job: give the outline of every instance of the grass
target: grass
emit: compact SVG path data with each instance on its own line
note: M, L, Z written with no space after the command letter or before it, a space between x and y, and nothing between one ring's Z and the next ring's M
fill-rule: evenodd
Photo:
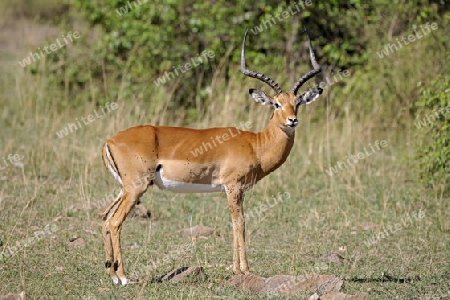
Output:
M95 108L88 104L80 110L49 118L46 107L31 109L45 87L36 78L23 74L15 76L16 84L7 84L14 74L3 77L3 88L7 90L14 86L22 87L12 91L7 105L9 112L3 114L2 156L19 153L23 158L24 168L9 165L2 171L1 192L1 238L3 249L29 238L49 224L58 226L55 232L20 250L0 265L1 294L24 291L33 298L144 299L178 298L189 299L232 298L240 299L259 298L223 286L232 273L228 268L232 258L230 218L224 194L185 195L168 193L152 188L142 199L156 218L152 222L131 217L125 222L122 241L127 272L150 277L159 276L176 267L198 265L204 266L206 277L185 284L149 283L141 286L115 287L104 273L104 260L99 211L91 208L108 194L116 192L118 187L102 165L99 148L103 139L117 130L135 123L127 114L128 106L123 104L115 111L61 139L56 137L56 131L64 127L68 121L87 115ZM321 255L332 252L339 253L346 258L345 264L321 264L321 274L333 274L345 280L344 291L351 294L367 293L372 299L411 299L415 296L432 295L449 292L449 201L437 191L423 189L403 159L412 156L412 147L406 144L409 133L385 130L366 132L364 123L352 120L350 114L339 120L308 121L308 112L314 108L306 107L300 113L301 124L297 131L296 144L287 162L278 170L266 178L247 194L245 211L254 213L247 221L247 241L250 267L255 274L268 277L277 274L301 274L315 271ZM324 171L350 154L361 151L371 143L384 139L389 143L387 147L331 177ZM420 210L425 211L425 217L368 247L365 243L384 227L401 222L402 218ZM190 240L177 231L200 223L215 228L217 234L206 239ZM261 214L261 205L280 193L289 193L290 197ZM265 107L254 107L266 117L251 120L260 127L269 117ZM69 245L69 239L81 236L85 241L85 247L74 248ZM157 270L147 271L152 262L160 260ZM244 119L230 119L230 123L237 123ZM30 107L25 113L20 107ZM55 100L49 99L48 106Z
M0 252L19 244L16 254L0 262L0 295L24 291L34 299L266 299L224 286L233 273L228 268L232 262L232 237L230 219L225 194L173 194L152 188L144 196L141 201L152 210L153 221L130 217L124 223L122 242L126 272L148 279L144 285L114 286L104 272L104 254L98 205L108 194L117 193L118 186L102 165L100 147L107 136L130 126L145 123L167 124L175 118L168 109L161 108L162 115L149 115L149 103L138 101L134 103L117 101L119 108L61 139L55 134L69 123L93 113L97 106L93 103L87 103L79 108L60 110L60 94L48 89L46 76L27 74L8 53L8 58L1 57L3 71L0 77L0 89L5 104L1 116L0 156L7 158L9 154L23 156L22 165L7 163L0 173ZM374 104L374 112L363 118L354 112L360 107L358 100L374 101L379 96L385 103L383 84L407 85L397 80L405 70L393 70L383 78L381 87L370 87L368 92L357 82L358 72L348 79L346 87L336 94L332 88L315 103L301 109L295 145L286 163L246 194L248 259L252 273L267 277L278 274L300 274L316 272L335 275L345 280L343 291L349 294L367 294L369 299L417 299L450 295L450 201L439 188L425 189L416 175L413 157L417 131L407 111L390 112L403 126L395 127L377 126L377 121L383 119L383 106ZM269 122L270 109L255 105L245 91L256 83L237 77L231 80L231 90L219 84L216 91L221 98L208 112L203 121L189 126L198 127L231 125L250 120L254 131L260 130ZM205 276L185 283L151 283L149 279L160 276L176 267L200 265L205 269ZM351 154L361 152L376 141L387 140L388 146L333 176L327 175L326 170ZM204 239L192 239L184 236L178 231L200 223L215 229L214 235ZM323 263L318 257L331 252L341 254L346 259L343 264ZM266 210L262 205L280 193L288 193L289 197ZM415 82L425 76L410 66L408 82ZM335 97L341 101L357 99L341 106L339 114L332 110ZM382 238L380 230L401 224L396 232ZM85 245L76 248L68 244L76 237L84 238ZM390 58L372 63L387 72ZM411 59L405 49L395 57L399 61ZM404 103L414 88L407 90L403 90L399 102ZM423 51L417 42L413 53L418 56ZM380 236L375 245L367 246L368 240ZM413 213L424 212L423 218L414 219ZM242 103L250 103L248 110L242 110ZM307 298L311 295L304 294L291 299ZM408 215L414 220L405 223ZM152 261L158 267L151 270Z

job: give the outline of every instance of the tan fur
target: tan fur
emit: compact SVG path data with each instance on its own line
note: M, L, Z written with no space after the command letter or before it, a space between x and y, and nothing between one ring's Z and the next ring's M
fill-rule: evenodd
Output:
M221 184L225 186L233 227L233 273L249 273L245 247L245 227L243 205L245 190L253 185L283 164L291 151L294 142L295 128L287 126L287 118L296 119L297 109L297 97L290 93L282 93L270 99L283 107L275 110L273 116L265 130L259 133L254 133L233 128L213 128L201 130L177 127L155 126L138 126L122 131L107 139L102 153L105 164L118 172L123 183L121 195L110 205L103 215L103 235L107 262L112 266L106 270L116 284L119 278L124 285L127 281L124 270L120 244L120 233L123 221L153 180L158 166L162 166L165 178L175 181L191 183L212 184ZM190 152L217 137L231 132L236 135L221 143L196 157ZM113 161L106 159L106 147L108 147ZM118 269L113 270L115 261ZM139 186L135 182L143 182Z
M154 181L159 187L180 192L197 192L212 191L225 189L233 225L233 270L234 274L249 273L245 247L245 226L243 204L245 191L285 162L293 146L295 133L295 128L298 124L297 113L298 106L314 101L323 90L319 89L309 91L299 97L295 95L301 85L321 71L316 59L308 36L311 63L314 68L297 80L290 93L283 93L277 83L262 73L247 70L245 60L245 42L248 33L247 29L242 45L241 56L241 72L247 76L259 79L273 88L277 94L274 98L252 88L249 92L256 101L264 105L268 104L274 108L274 114L265 130L259 133L241 132L236 128L213 128L201 130L176 127L154 126L142 126L134 127L118 133L107 140L103 148L103 160L110 173L123 185L119 195L103 214L103 223L102 230L106 255L106 270L114 282L128 283L125 275L120 244L120 235L122 224L129 212L147 189ZM218 145L213 142L218 137L224 138ZM205 145L212 142L215 146L209 146L206 152ZM201 154L195 152L201 148L205 151Z

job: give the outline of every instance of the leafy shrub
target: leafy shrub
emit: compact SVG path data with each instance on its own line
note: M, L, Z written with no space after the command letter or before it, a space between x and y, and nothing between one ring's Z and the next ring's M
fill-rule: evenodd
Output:
M69 60L62 50L54 59L55 63L63 59L66 63L60 68L56 69L53 77L58 85L65 90L73 103L91 98L104 103L107 97L136 100L153 101L152 96L162 90L166 91L169 99L164 99L174 110L178 107L190 108L201 106L210 98L210 85L218 69L226 80L238 73L241 43L246 28L254 29L258 26L263 30L257 33L251 31L247 43L249 65L270 76L291 83L310 65L302 25L307 25L315 47L321 49L317 55L326 54L327 61L320 60L323 65L349 65L361 63L364 58L364 45L360 43L363 28L353 25L364 18L365 11L360 9L362 1L358 0L348 4L341 4L336 1L326 4L313 1L301 8L302 1L287 3L271 0L263 3L253 2L246 3L222 0L201 2L190 0L170 0L163 3L141 0L108 0L104 1L72 0L73 4L92 27L99 29L99 35L94 42L86 43L89 55L80 55ZM174 68L198 57L204 50L213 52L215 56L201 65L170 80L158 87L155 82L169 72L174 72ZM284 12L290 12L284 20L278 18ZM108 84L107 92L103 90L104 82ZM335 38L337 29L340 38Z
M421 170L421 175L429 184L450 183L450 76L448 71L443 74L438 75L435 79L431 81L430 85L421 89L421 99L414 105L418 108L417 113L420 119L415 124L417 128L421 130L419 134L420 141L418 151L418 156Z
M386 29L396 25L392 33L393 37L397 37L411 29L408 23L430 21L438 17L441 6L430 6L426 0L410 1L393 7L388 0L314 1L290 1L284 4L274 0L246 3L222 0L201 2L190 0L172 0L161 2L141 0L70 0L73 5L87 22L88 27L77 44L76 53L69 48L65 48L48 56L52 64L45 71L55 87L60 90L65 100L63 105L78 105L90 100L101 105L108 101L141 101L156 109L148 113L159 114L161 107L167 108L184 123L201 119L211 102L225 100L221 96L229 86L230 79L243 78L238 72L242 39L246 28L250 29L247 45L247 56L250 67L266 74L282 84L285 89L310 67L303 26L307 26L321 65L325 68L322 77L334 69L364 68L370 59L369 45L381 47L379 37L386 36ZM173 77L176 68L198 58L205 50L215 54L194 68ZM337 112L342 110L347 97L336 97L337 101L333 103ZM372 99L365 99L359 112L372 111ZM74 30L68 15L64 20L65 31ZM367 74L368 81L378 84L378 76ZM287 17L282 20L278 17L287 12ZM165 79L164 83L157 84L159 79ZM216 84L218 78L222 81L220 85ZM316 81L322 80L319 76Z

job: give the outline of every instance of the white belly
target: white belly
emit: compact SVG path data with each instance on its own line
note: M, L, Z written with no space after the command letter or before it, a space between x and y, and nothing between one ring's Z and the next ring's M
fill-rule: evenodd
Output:
M205 193L225 191L225 188L223 184L214 185L212 184L197 184L175 181L173 181L163 177L161 173L162 169L161 167L155 174L155 178L154 182L161 190L166 190L178 193Z

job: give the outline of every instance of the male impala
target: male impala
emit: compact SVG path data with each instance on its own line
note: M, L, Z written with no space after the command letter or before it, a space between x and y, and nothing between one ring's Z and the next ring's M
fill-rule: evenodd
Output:
M233 270L234 274L249 273L245 245L245 228L243 206L244 192L284 163L293 147L298 108L302 104L307 104L317 99L322 89L311 90L297 97L296 93L303 84L321 71L313 52L310 40L308 35L310 58L314 69L299 79L289 93L283 93L278 84L264 74L248 70L245 61L245 44L248 30L244 37L241 53L241 72L246 75L261 80L275 90L276 95L272 97L261 91L250 88L249 92L256 101L264 105L269 104L274 110L272 118L264 131L257 133L230 128L212 128L200 130L186 128L148 125L133 127L118 133L107 140L102 149L103 162L114 177L123 187L118 196L102 215L103 225L102 230L106 254L106 271L116 285L120 281L124 286L128 281L124 272L120 241L121 226L127 215L150 185L156 184L160 189L183 193L213 192L226 191L233 227ZM195 150L221 136L224 142L199 155L194 156ZM141 184L135 185L136 180Z

